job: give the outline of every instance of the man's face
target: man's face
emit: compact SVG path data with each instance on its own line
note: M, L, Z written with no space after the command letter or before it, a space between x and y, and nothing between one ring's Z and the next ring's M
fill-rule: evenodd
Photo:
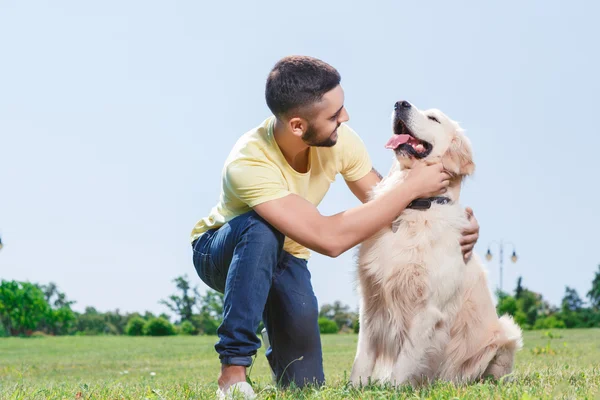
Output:
M340 124L349 120L349 116L344 106L344 92L340 85L323 95L322 100L318 103L314 105L311 114L312 115L308 120L308 127L302 136L302 140L310 146L321 147L331 147L336 144L338 137L337 130Z

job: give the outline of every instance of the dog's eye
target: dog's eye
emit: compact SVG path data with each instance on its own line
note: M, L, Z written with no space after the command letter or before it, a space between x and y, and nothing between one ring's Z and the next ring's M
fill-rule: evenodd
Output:
M440 122L436 117L432 116L428 116L428 119L432 120L438 123L439 125L440 123Z

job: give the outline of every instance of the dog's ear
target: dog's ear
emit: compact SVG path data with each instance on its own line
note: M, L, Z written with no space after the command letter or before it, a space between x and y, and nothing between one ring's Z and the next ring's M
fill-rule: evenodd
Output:
M465 176L470 175L475 171L475 166L473 159L471 146L469 140L459 130L453 137L448 149L442 158L442 163L447 171L458 176Z

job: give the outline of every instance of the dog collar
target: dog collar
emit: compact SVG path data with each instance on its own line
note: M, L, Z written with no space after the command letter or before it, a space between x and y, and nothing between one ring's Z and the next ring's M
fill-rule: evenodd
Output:
M430 208L433 203L444 205L450 203L451 199L447 197L432 197L428 198L424 198L416 199L409 204L406 208L410 209L421 210L426 210Z

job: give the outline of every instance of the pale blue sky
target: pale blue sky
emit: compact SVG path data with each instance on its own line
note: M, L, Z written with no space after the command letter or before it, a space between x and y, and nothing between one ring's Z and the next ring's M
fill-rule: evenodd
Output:
M600 259L598 166L600 89L599 3L546 1L460 2L378 1L355 5L346 1L261 2L141 1L79 1L27 2L0 0L0 233L6 245L0 253L0 278L57 283L76 303L76 310L91 304L101 310L164 310L157 302L173 292L172 278L185 273L205 290L192 265L188 236L195 222L207 213L218 199L222 164L237 138L270 115L264 101L264 83L269 70L278 59L291 53L320 57L340 70L351 125L365 141L375 166L385 174L393 156L383 148L390 134L389 117L394 101L405 98L421 108L437 107L462 123L473 143L477 173L464 187L462 203L473 207L482 227L477 251L483 256L490 241L502 238L515 242L520 258L517 264L505 263L505 287L512 288L519 273L525 284L557 305L567 284L585 295ZM353 251L333 260L316 254L309 263L320 304L338 299L355 307ZM339 177L319 209L325 214L333 214L358 204ZM489 264L491 285L499 283L497 258Z

